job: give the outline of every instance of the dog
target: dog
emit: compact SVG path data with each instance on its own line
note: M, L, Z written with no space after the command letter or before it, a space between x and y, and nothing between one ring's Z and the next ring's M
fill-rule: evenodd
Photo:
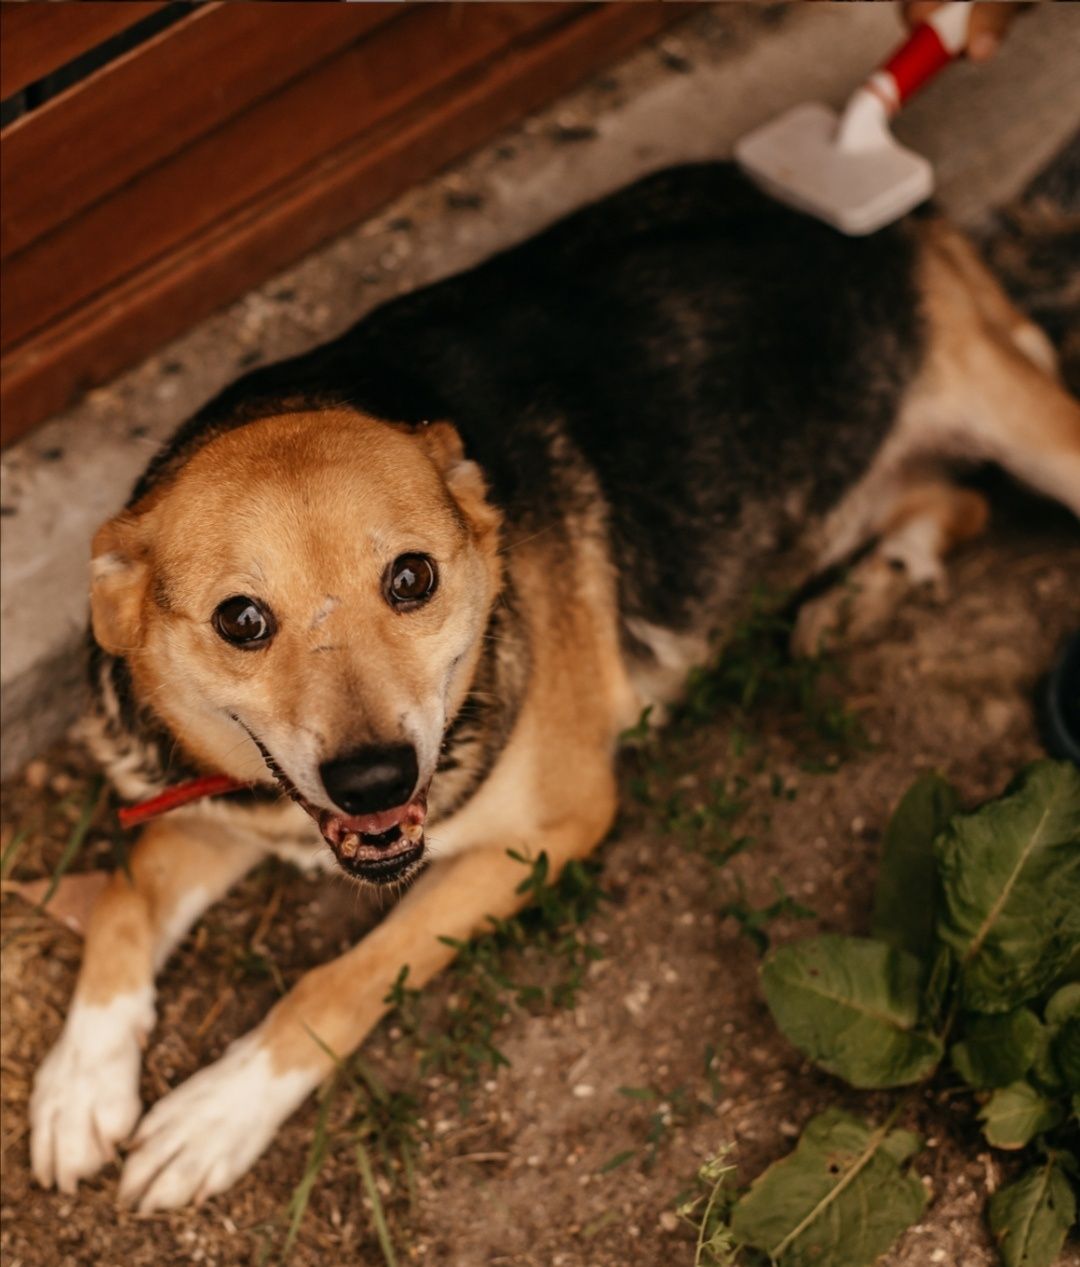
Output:
M195 776L224 775L244 787L151 822L93 909L72 1008L31 1094L32 1164L37 1181L69 1192L105 1164L138 1123L140 1051L154 1025L154 975L196 918L269 852L326 864L365 885L407 890L385 919L352 950L307 974L258 1026L143 1116L122 1170L120 1198L144 1211L177 1206L225 1190L253 1164L284 1120L379 1021L402 966L417 987L446 966L458 941L520 907L521 866L507 850L547 856L553 873L598 845L615 816L614 746L648 707L658 719L737 613L738 597L781 550L811 579L847 565L853 585L806 601L795 624L795 645L813 651L845 615L856 634L879 623L907 585L941 583L946 551L981 531L988 515L982 494L949 481L950 466L991 460L1080 516L1080 406L1059 384L1048 339L1012 306L965 240L932 214L919 214L871 237L853 240L764 198L726 164L701 164L656 173L468 272L390 302L320 349L245 376L193 417L152 461L126 508L94 537L91 582L93 703L85 735L122 798L139 801Z

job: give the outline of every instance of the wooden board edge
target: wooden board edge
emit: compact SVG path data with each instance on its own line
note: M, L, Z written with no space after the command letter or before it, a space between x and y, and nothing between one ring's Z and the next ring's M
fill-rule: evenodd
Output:
M687 15L688 5L650 3L598 6L558 31L555 40L524 48L515 59L500 58L464 92L460 85L441 108L426 101L410 127L401 128L377 147L354 145L323 167L318 181L302 172L289 189L231 216L209 237L160 259L0 359L0 443L7 445L91 388L101 384L304 255L536 109Z

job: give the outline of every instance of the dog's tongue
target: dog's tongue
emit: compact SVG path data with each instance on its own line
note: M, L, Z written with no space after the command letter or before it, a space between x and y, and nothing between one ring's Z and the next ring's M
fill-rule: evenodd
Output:
M319 825L324 837L331 846L338 846L346 836L374 837L381 835L394 827L400 827L404 836L411 837L417 836L426 818L426 796L421 794L409 802L397 807L371 814L354 816L335 815L325 810L320 817Z

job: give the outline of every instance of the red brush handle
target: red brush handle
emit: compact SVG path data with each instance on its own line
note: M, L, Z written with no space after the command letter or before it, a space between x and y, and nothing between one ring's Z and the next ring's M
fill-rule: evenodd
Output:
M891 114L963 51L966 45L972 5L966 0L957 0L952 3L944 4L920 25L868 82L869 87L885 100Z
M192 780L165 790L156 796L131 806L122 807L118 811L118 817L121 827L128 829L194 800L217 795L250 787L251 785L223 775L212 775Z
M928 22L916 29L907 42L901 46L882 68L883 73L891 75L896 85L898 104L902 104L920 87L926 83L952 60L954 55L948 51L937 32Z

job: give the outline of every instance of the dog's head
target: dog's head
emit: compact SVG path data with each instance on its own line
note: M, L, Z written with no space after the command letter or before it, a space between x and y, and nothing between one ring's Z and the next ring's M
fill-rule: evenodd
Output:
M345 871L373 881L400 879L422 858L426 796L446 727L467 693L499 582L497 513L488 502L481 472L464 454L457 432L445 422L410 429L342 410L263 418L214 437L138 505L103 526L94 538L91 605L94 635L105 650L128 659L139 700L161 717L192 756L241 780L266 780L268 767L312 815Z

